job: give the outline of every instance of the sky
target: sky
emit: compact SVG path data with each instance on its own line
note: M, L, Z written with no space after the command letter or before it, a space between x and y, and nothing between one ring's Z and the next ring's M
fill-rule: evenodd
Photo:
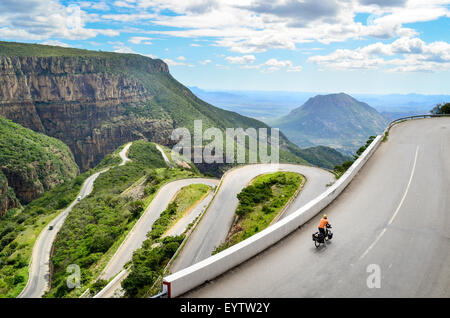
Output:
M29 0L0 0L0 40L45 44L124 53L134 53L164 60L169 66L171 74L184 85L199 87L203 89L336 92L385 94L394 93L450 94L450 0L131 0L111 1Z

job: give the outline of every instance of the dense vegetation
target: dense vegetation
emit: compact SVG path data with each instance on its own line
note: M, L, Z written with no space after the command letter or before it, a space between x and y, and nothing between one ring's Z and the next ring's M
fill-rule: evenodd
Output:
M332 148L324 146L315 146L317 147L312 147L300 149L291 149L291 151L297 154L301 157L317 166L327 169L333 169L335 165L340 165L347 161L351 160L351 156L344 155L340 152Z
M450 116L450 103L447 103L443 104L438 104L432 109L431 113L436 114L443 114L441 115L449 114Z
M370 136L365 145L360 147L357 151L352 160L349 160L340 165L335 166L333 170L337 178L341 177L347 170L359 157L367 148L372 142L376 137L377 136Z
M128 157L132 160L125 165L114 167L99 176L95 182L93 192L76 206L69 215L58 234L54 244L54 252L52 257L53 273L51 283L51 289L45 296L50 297L65 297L78 296L86 288L94 285L95 280L127 234L131 229L153 197L159 187L166 182L181 178L194 176L197 174L189 170L170 168L162 168L167 166L160 153L152 143L144 141L135 141L130 148ZM67 274L66 269L69 264L78 264L81 269L81 279L82 289L70 290L66 284ZM128 196L129 189L138 189L137 194Z
M25 286L28 276L28 264L30 260L34 243L41 230L57 215L75 199L85 179L91 172L86 173L55 187L27 205L23 210L17 209L9 210L5 216L0 220L0 297L16 297Z
M26 285L28 274L28 266L35 241L41 231L61 212L76 198L85 179L94 173L108 167L114 166L121 162L118 153L122 147L115 152L109 155L99 164L97 168L86 172L69 181L55 187L30 203L23 208L10 210L0 222L0 297L16 297Z
M182 189L154 223L151 230L147 235L148 239L142 243L142 247L134 252L131 264L130 273L122 283L126 297L139 297L148 296L151 292L151 288L162 274L162 271L177 250L184 238L184 234L174 237L162 235L172 226L197 202L209 192L210 187L202 184L193 184Z
M278 172L259 176L253 180L251 184L245 188L237 195L239 202L236 212L236 217L225 242L218 247L213 253L214 254L219 252L250 237L269 226L273 220L299 188L305 181L304 177L296 173L290 172Z
M61 141L33 131L4 118L0 116L0 173L4 174L8 180L9 187L15 190L16 197L23 203L27 203L41 195L44 191L48 190L54 186L60 184L73 178L79 173L79 169L69 148Z
M104 126L113 129L117 126L124 127L133 127L132 134L144 135L150 138L147 131L141 127L139 123L144 123L150 120L161 123L163 131L175 127L187 127L192 133L194 120L202 120L204 130L211 127L217 127L223 132L228 128L270 128L263 122L212 106L198 98L187 88L174 79L167 70L167 65L160 61L136 54L124 54L59 47L43 45L7 42L0 42L0 56L18 57L32 57L50 60L62 65L66 59L70 59L70 65L76 65L73 60L76 59L81 63L89 65L89 72L122 74L140 84L151 98L143 98L135 103L124 102L120 105L118 117L108 117L100 118L96 129L102 130ZM280 162L286 162L307 164L304 155L310 159L309 163L328 168L340 163L339 159L334 154L322 159L321 155L329 155L329 152L304 150L289 142L283 134L280 139ZM217 165L199 165L202 171L209 171L217 176L230 166L218 163ZM156 137L168 135L162 131L152 135ZM58 135L65 136L68 132L58 131ZM107 139L105 143L114 143L118 141ZM67 128L80 130L80 126ZM92 127L86 125L86 129L91 129ZM333 161L336 157L339 161ZM80 154L76 153L78 159Z
M179 220L189 208L206 195L209 191L210 187L206 185L202 184L192 184L181 189L174 200L169 204L166 210L161 213L160 217L156 220L152 226L152 231L148 233L149 237L154 240L159 238Z

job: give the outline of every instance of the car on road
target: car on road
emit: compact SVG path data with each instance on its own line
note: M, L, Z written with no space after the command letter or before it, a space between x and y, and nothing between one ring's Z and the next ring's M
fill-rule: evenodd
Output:
M53 226L51 224L49 227L49 230L53 230Z
M80 195L77 199L78 202L81 201L81 197Z

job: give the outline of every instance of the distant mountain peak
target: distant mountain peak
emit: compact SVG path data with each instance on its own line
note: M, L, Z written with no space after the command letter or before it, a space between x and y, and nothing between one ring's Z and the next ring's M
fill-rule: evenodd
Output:
M366 103L361 102L349 95L343 92L334 94L320 95L310 98L301 106L291 111L291 113L269 123L278 128L292 141L302 147L323 145L335 148L345 153L350 154L357 150L366 141L369 136L378 134L383 131L387 124L387 119Z

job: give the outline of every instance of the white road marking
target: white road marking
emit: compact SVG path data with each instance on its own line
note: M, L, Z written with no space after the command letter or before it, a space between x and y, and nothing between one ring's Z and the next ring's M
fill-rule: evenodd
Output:
M392 222L393 222L401 207L406 197L410 187L414 174L416 166L419 148L419 146L417 146L416 151L414 163L410 177L406 190L396 210L391 218L388 223L389 226Z
M418 155L419 150L419 146L417 146L415 156L413 167L410 176L410 178L403 196L397 208L389 221L387 225L380 233L374 241L366 250L360 257L359 260L362 260L376 244L384 234L386 232L387 228L394 220L399 211L403 204L409 190L415 171Z

